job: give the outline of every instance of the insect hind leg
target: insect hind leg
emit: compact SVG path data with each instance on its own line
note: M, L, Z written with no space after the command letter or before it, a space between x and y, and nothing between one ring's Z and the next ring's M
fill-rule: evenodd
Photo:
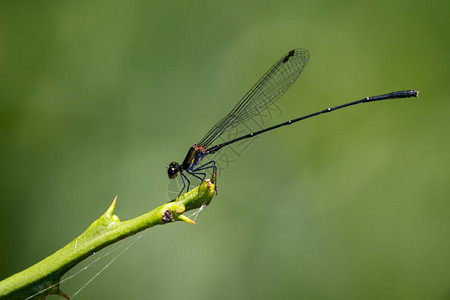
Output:
M200 166L194 170L193 170L194 172L203 170L212 169L210 168L214 169L218 169L217 168L215 160L212 160Z
M200 180L200 184L204 181L207 175L205 172L199 172L201 171L210 170L208 169L213 169L213 173L216 173L217 169L216 162L213 160L210 161L202 165L197 168L189 170L186 170L187 173L191 175Z
M201 172L197 172L197 169L194 170L190 171L188 171L186 170L187 173L193 176L201 181L201 183L203 182L206 176L206 173Z
M184 191L189 192L191 183L188 177L184 172L185 172L192 176L196 178L200 181L200 185L204 181L207 175L208 174L204 171L206 170L213 169L213 175L212 179L214 184L216 181L216 175L217 169L216 162L213 160L210 161L202 165L197 168L189 169L185 169L183 173L182 171L181 174L180 172L183 185L183 187L179 193L178 197L180 197Z
M202 175L202 180L201 178L202 183L204 181L206 177L206 173L202 172L197 172L199 171L203 171L211 169L213 170L213 173L214 181L216 181L216 177L217 169L216 162L213 160L210 161L192 171L193 173ZM196 177L198 178L197 175Z

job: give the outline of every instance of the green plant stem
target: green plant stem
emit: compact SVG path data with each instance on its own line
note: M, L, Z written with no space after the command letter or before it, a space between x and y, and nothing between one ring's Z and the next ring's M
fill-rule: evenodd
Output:
M149 212L130 220L121 222L117 216L112 214L117 202L117 196L105 213L90 225L87 230L63 248L27 269L11 276L0 282L0 299L42 299L51 294L57 294L69 298L66 294L59 289L59 283L62 276L73 267L91 255L111 244L151 227L176 221L184 221L192 224L196 224L182 213L209 204L216 191L215 184L206 179L201 185L176 199L158 207Z

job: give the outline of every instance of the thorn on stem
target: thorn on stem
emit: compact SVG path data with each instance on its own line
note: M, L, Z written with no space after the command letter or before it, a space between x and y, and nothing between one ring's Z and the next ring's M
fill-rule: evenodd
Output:
M178 216L178 220L179 220L189 223L189 224L196 225L196 222L193 220L189 218L184 215L180 215Z

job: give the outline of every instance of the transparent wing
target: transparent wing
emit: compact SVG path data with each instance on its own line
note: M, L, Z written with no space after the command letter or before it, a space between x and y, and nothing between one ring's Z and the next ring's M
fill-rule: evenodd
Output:
M299 76L309 59L309 54L307 49L295 49L289 52L277 61L267 72L247 93L228 114L217 123L204 137L197 145L207 147L210 145L225 132L233 127L238 125L252 118L267 108L277 100L280 96L286 92Z

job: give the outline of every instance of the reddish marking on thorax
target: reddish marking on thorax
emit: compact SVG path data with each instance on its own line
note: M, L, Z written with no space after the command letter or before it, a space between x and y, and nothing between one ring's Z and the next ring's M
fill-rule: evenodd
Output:
M206 151L205 147L203 146L199 146L195 144L191 147L197 152L198 151L202 152L200 153L205 153Z

